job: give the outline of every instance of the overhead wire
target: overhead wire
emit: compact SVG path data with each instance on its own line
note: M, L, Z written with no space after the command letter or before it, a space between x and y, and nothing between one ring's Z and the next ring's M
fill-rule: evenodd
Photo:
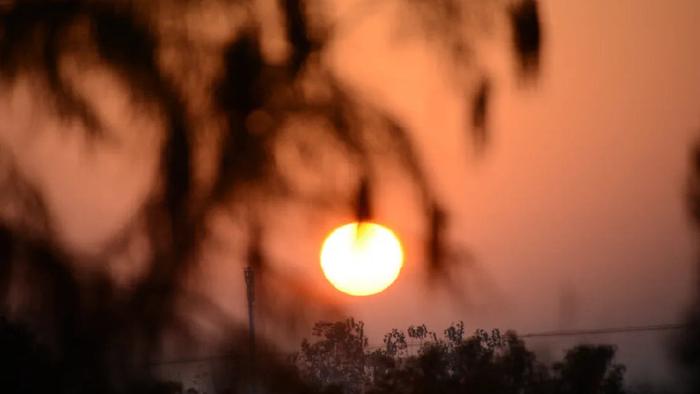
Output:
M597 335L614 334L629 334L645 332L670 331L680 330L688 327L688 324L672 323L614 327L585 329L555 330L525 333L517 336L524 339L531 338L563 337ZM148 364L153 367L178 364L188 364L229 359L236 357L241 355L229 354L231 355L215 355L177 359L156 361ZM407 343L407 347L415 347L424 345L420 342ZM292 353L275 352L274 355L283 356L291 356ZM384 346L369 346L366 350L378 350Z

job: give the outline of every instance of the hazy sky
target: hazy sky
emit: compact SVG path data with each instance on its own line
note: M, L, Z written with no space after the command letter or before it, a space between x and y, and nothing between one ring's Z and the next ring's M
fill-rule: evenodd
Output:
M475 263L459 273L466 299L456 302L449 293L430 291L421 274L423 224L408 185L391 169L381 174L383 182L378 191L378 220L393 226L406 245L407 262L397 282L381 295L359 299L339 294L323 279L318 262L318 249L325 233L349 217L319 213L310 215L289 209L279 212L279 224L269 236L273 254L289 262L289 269L314 284L321 296L347 307L348 313L366 321L371 346L381 344L381 335L392 328L424 323L439 332L452 321L463 320L469 333L477 328L512 328L524 333L566 328L591 328L680 322L695 279L695 246L682 198L690 145L700 134L700 24L700 3L693 1L556 1L540 1L545 35L541 75L535 83L523 83L516 75L505 30L496 28L477 42L481 55L470 67L494 77L493 100L489 115L491 138L486 150L479 155L469 145L465 98L449 76L453 70L418 41L398 38L391 21L394 14L390 1L363 18L336 43L333 59L343 80L369 102L392 111L410 129L427 166L431 184L451 214L451 239L474 255ZM105 96L100 104L112 127L128 130L120 141L93 155L75 131L36 139L36 130L56 127L38 111L41 99L21 90L11 98L3 94L0 112L0 140L9 145L24 168L47 192L58 219L66 225L65 238L89 251L128 220L130 209L144 197L155 170L152 155L158 142L149 119L111 115L109 109L129 107L123 98ZM566 340L532 339L532 346L559 358L560 346L583 340L619 343L621 360L628 365L630 377L667 378L664 334L604 335ZM208 290L233 312L243 316L241 273L225 250L208 255L210 270L203 274ZM115 83L89 74L80 76L87 87ZM122 191L116 198L114 184Z
M464 154L464 100L445 78L445 68L420 58L420 49L365 37L381 31L380 22L367 21L366 31L359 29L346 44L377 55L376 63L348 65L345 73L367 92L368 99L378 96L409 119L432 167L432 180L455 214L453 234L476 255L478 272L468 271L464 274L473 307L462 311L445 299L437 301L412 281L409 258L404 279L380 297L347 301L376 333L424 319L436 330L460 318L468 328L512 327L523 333L556 329L639 325L679 321L695 279L693 239L685 209L683 193L690 145L700 134L700 54L698 48L700 4L694 1L626 1L542 1L545 40L541 79L535 84L525 86L515 78L507 50L498 37L487 40L493 44L484 63L474 66L496 76L491 120L492 141L481 158ZM620 342L620 354L632 377L665 375L656 368L666 358L663 334L634 334L572 339ZM532 346L556 348L561 341L532 339ZM420 229L409 224L402 230L409 234ZM400 221L401 213L388 213L390 220Z

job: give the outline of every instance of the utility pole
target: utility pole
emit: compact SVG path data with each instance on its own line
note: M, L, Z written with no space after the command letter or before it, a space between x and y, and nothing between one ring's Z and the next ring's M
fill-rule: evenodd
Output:
M365 393L365 365L364 342L364 322L360 322L360 368L361 390L361 394Z
M256 369L255 344L254 304L255 298L255 285L254 270L249 264L244 270L244 274L247 294L248 315L249 325L249 352L250 392L251 394L255 394Z

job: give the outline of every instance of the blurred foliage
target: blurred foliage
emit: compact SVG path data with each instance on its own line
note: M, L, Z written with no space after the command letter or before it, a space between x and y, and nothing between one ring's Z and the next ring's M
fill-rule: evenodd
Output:
M0 317L0 391L14 393L35 393L50 392L58 378L52 360L48 357L49 353L46 349L42 349L30 332L20 325L14 324ZM38 375L42 379L36 379Z
M683 330L675 339L672 351L677 361L683 369L681 378L687 386L687 393L693 393L700 392L700 259L696 263L695 292L692 305L688 309ZM686 202L691 220L697 231L700 226L700 145L696 145L691 151L689 163L689 170L686 191Z
M204 317L227 334L223 348L244 352L245 325L232 319L214 303L193 293L186 282L202 261L203 250L214 241L215 219L226 214L243 230L243 255L255 257L242 263L256 265L259 297L277 302L260 302L260 315L291 325L300 317L299 307L317 307L303 281L275 269L262 241L267 229L266 202L280 200L317 204L320 198L338 198L326 189L306 193L298 186L297 171L280 165L276 147L281 143L299 148L315 164L320 153L339 145L333 158L350 162L357 174L358 194L341 199L362 219L370 214L377 167L395 159L418 192L427 230L425 259L433 278L448 278L447 264L454 262L446 244L447 212L432 190L405 125L382 108L368 104L337 78L323 54L344 25L321 11L323 2L295 0L277 2L278 27L259 14L256 1L122 0L4 0L0 2L0 88L9 95L18 84L29 86L32 96L41 98L58 121L58 132L79 129L92 145L110 144L111 131L97 105L105 95L125 94L135 113L158 120L157 172L154 182L125 225L94 254L84 256L66 243L43 186L21 168L20 152L0 144L0 314L13 322L21 321L46 349L33 357L31 335L17 342L42 381L52 381L54 393L117 393L168 390L156 383L146 365L163 352L165 338L185 349L198 349L198 335L192 316ZM513 33L513 52L522 65L536 64L541 38L536 1L463 2L458 0L423 1L407 0L396 3L420 22L408 30L446 43L457 70L455 80L473 71L472 31L464 30L476 10L506 18ZM471 103L475 140L485 140L490 92L487 75L480 76L484 82L475 89L469 84L461 86L466 102ZM91 93L80 86L81 75L98 71L116 79L122 91ZM136 248L141 254L135 258L143 268L128 286L117 284L112 273ZM288 135L288 125L299 120L321 123L321 135L308 141ZM217 37L207 36L208 20L193 21L208 6L229 23ZM266 36L279 27L286 54L282 59L269 57L263 49ZM283 385L292 375L279 375L278 390L289 392L296 384ZM244 375L231 373L232 389L243 386ZM385 150L372 149L373 141L386 141ZM261 364L278 365L277 359L259 359ZM218 72L213 76L203 71L213 64ZM526 71L533 75L537 68L528 66Z

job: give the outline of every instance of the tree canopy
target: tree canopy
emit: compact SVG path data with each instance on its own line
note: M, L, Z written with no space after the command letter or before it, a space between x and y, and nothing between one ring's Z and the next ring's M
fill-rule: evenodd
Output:
M464 336L464 323L457 322L443 331L442 335L429 331L425 325L412 326L407 329L408 335L402 330L394 329L385 335L383 347L370 350L361 334L364 323L349 319L344 321L316 323L312 332L317 339L313 342L303 341L296 359L296 365L303 380L325 392L354 393L468 393L584 394L625 394L623 365L615 363L615 347L607 345L582 344L567 350L562 360L549 365L537 360L535 353L528 349L524 341L513 330L502 334L499 330L487 331L480 329L470 336Z

